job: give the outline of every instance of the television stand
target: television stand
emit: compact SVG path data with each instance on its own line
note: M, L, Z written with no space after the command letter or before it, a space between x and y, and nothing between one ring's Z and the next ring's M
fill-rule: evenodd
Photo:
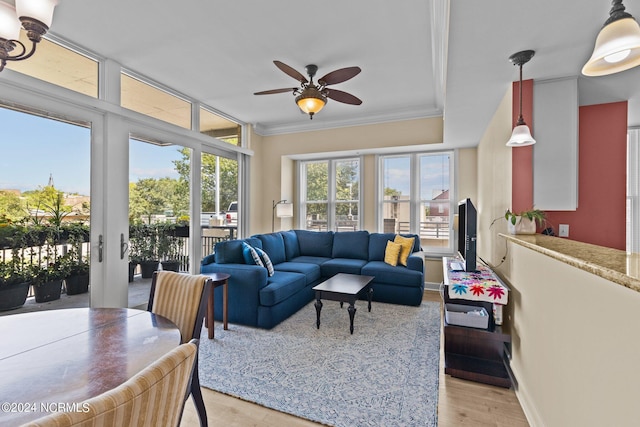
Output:
M477 273L470 273L451 270L450 263L452 259L443 257L444 285L442 295L445 304L449 303L485 307L490 317L487 329L481 329L447 324L443 314L445 373L454 377L497 386L509 388L516 383L509 365L509 356L511 341L510 335L503 332L501 325L496 325L493 313L493 303L488 301L474 300L450 297L448 289L456 279L460 279L460 275L469 275L464 279L473 280L472 274L477 276ZM485 277L491 274L495 280L499 280L489 268L482 266L480 270ZM503 286L502 282L498 282Z

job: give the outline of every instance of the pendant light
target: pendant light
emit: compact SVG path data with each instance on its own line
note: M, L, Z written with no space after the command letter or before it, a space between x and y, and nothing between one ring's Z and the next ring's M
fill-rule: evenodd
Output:
M610 15L597 36L592 56L582 69L582 73L587 76L603 76L623 71L640 65L640 26L633 16L626 12L621 0L613 0Z
M0 2L0 72L6 65L7 61L19 61L28 59L35 53L37 45L48 31L52 21L54 9L59 0L15 0L15 7L5 2ZM27 37L31 42L30 48L19 40L20 24L26 32Z
M509 57L509 61L515 65L519 66L520 77L519 78L519 116L515 127L509 140L506 145L510 147L519 147L531 145L536 142L531 135L530 131L523 118L522 113L522 66L530 60L536 52L532 50L524 50L526 51L521 51L514 54Z

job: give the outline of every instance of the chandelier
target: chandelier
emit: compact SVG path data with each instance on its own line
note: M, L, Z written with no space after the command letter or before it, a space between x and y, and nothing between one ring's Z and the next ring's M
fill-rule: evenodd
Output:
M14 7L4 2L0 2L0 71L2 71L8 61L20 61L30 58L35 52L37 44L41 41L43 35L46 34L52 21L54 9L59 0L15 0L16 6ZM32 44L29 50L25 44L18 40L20 33L20 24L26 32L28 38Z

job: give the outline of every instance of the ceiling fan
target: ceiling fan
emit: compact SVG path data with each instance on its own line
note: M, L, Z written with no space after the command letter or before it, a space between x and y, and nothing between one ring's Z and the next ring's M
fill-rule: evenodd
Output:
M328 98L343 103L355 105L359 105L363 102L358 98L346 92L326 87L332 85L346 81L354 77L361 72L361 68L356 66L339 69L329 73L322 77L315 84L313 80L318 68L314 63L305 67L309 80L293 68L275 59L274 63L278 68L286 74L297 80L301 83L300 87L276 89L258 92L253 95L261 95L282 93L291 91L296 98L295 99L297 104L302 111L310 116L310 119L323 108L326 103Z

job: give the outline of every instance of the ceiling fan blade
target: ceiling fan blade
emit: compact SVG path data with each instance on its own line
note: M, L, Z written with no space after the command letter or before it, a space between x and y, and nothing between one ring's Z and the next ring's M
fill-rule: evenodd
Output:
M329 98L342 103L350 104L355 105L359 105L363 102L358 98L346 92L334 89L326 89L326 96Z
M302 83L308 83L308 80L301 73L297 71L293 68L277 60L273 60L274 64L282 71L286 74L299 81Z
M254 93L254 95L276 94L279 93L292 92L298 89L299 88L283 88L279 89L276 89L263 91Z
M340 83L348 80L354 77L361 72L361 68L356 66L352 67L349 67L336 70L327 74L318 80L319 84L330 85Z

